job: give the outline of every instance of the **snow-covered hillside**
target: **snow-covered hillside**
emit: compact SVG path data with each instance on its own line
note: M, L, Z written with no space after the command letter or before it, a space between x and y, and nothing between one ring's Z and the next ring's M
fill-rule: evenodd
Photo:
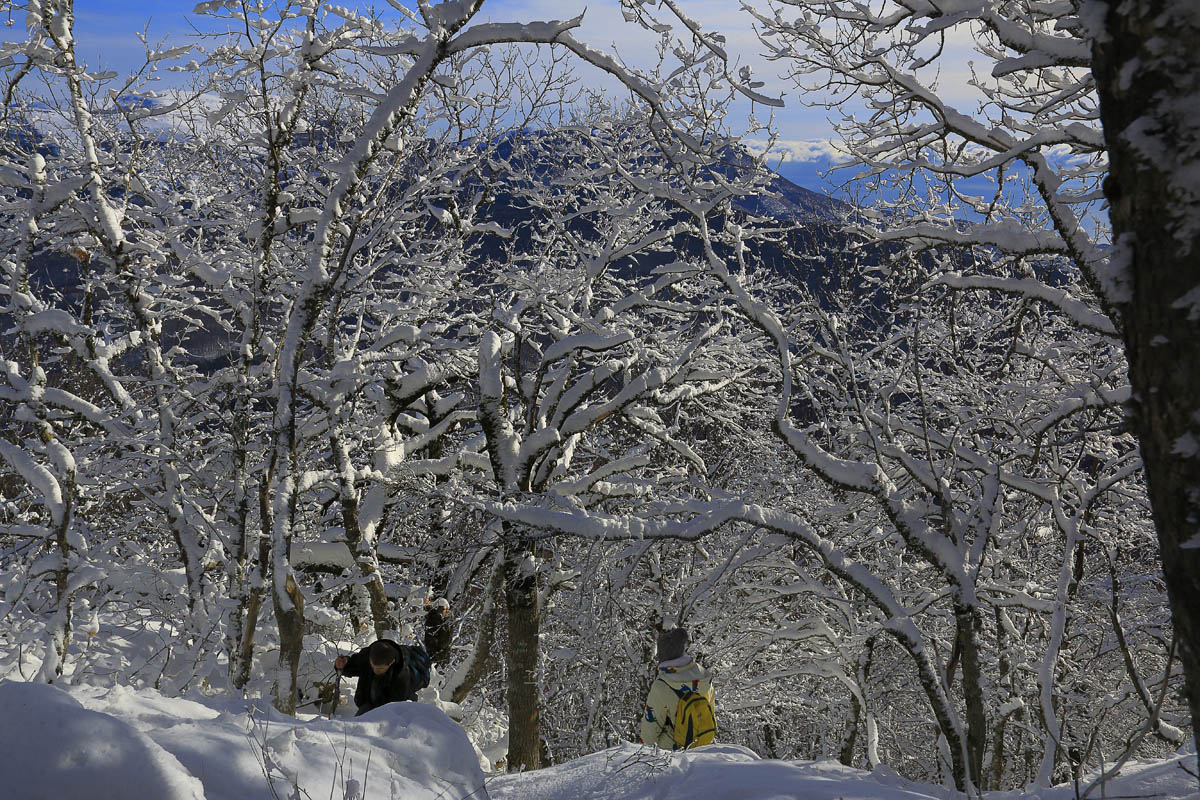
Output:
M784 140L767 110L783 102L685 9L704 0L621 0L623 23L591 43L561 6L484 0L390 0L391 16L340 0L200 1L192 34L161 51L143 34L144 67L127 77L81 59L86 3L10 2L11 41L0 43L6 87L0 119L0 677L37 685L6 688L1 791L64 797L451 797L895 796L901 775L916 795L1034 791L1186 752L1200 716L1200 548L1179 548L1196 536L1199 432L1184 344L1200 342L1198 319L1162 327L1155 317L1195 308L1193 283L1164 285L1143 310L1130 249L1168 247L1169 232L1109 226L1109 211L1147 189L1123 172L1090 66L1102 2L757 0L717 3L756 27L798 101L826 107L838 140L845 206L785 183L751 139ZM328 690L337 660L380 639L424 645L437 704L382 710L379 718L293 721ZM625 746L639 724L680 718L646 692L672 655L693 657L713 678L722 747L676 760ZM1145 785L1063 788L1061 797L1177 796L1198 786L1170 765ZM976 59L966 98L935 78ZM669 655L655 640L678 627L688 646ZM531 775L498 775L500 760ZM1194 254L1172 272L1192 276Z
M830 762L765 760L743 747L717 744L678 755L627 743L560 765L521 775L485 774L478 753L463 730L435 706L422 703L389 704L358 718L284 717L263 704L215 697L170 698L150 689L51 686L6 680L0 683L0 795L11 800L109 800L268 800L272 798L306 798L426 800L693 800L916 800L960 797L946 788L908 782L884 766L872 774ZM1108 798L1200 798L1185 767L1192 755L1168 761L1131 765L1104 790ZM1060 786L1034 794L993 793L994 800L1068 800L1075 796L1072 786Z

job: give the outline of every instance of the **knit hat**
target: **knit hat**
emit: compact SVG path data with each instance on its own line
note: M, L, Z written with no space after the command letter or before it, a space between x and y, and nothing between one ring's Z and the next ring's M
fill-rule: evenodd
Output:
M368 653L369 662L374 666L384 667L394 664L399 658L400 653L391 642L384 640L378 640L369 646Z
M689 640L689 636L686 629L679 627L664 631L659 637L657 643L657 659L660 663L674 660L684 656Z

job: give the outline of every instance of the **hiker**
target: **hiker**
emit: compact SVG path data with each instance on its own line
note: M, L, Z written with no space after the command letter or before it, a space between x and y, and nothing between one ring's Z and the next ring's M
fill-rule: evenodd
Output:
M357 708L356 716L389 702L416 701L417 691L429 684L429 657L423 648L398 644L390 639L380 639L350 656L338 656L334 663L335 668L343 677L355 677L359 678L354 697Z
M713 705L714 694L709 673L686 652L689 641L687 630L680 627L663 632L657 640L658 670L648 694L641 723L641 742L666 750L680 750L712 742L715 738L716 726Z
M453 640L453 625L450 616L451 612L448 600L442 596L431 601L426 599L426 607L424 645L426 650L430 655L432 661L440 667L445 667L449 662Z

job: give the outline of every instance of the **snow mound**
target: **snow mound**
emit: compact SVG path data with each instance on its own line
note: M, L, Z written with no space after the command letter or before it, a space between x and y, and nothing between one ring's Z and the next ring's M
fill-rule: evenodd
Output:
M802 762L762 759L746 748L730 745L711 745L680 753L670 753L628 743L563 764L523 775L498 777L488 787L491 800L691 800L869 800L944 800L949 794L935 787L910 783L886 768L871 774L832 762Z
M423 800L487 796L478 794L485 782L475 750L463 729L434 706L409 702L388 704L357 718L290 718L272 709L267 701L248 701L211 697L171 698L154 691L117 687L71 687L72 692L87 708L124 719L150 736L203 784L205 800L264 800L292 796L294 787L314 798L358 796Z
M0 754L0 786L4 786L5 796L17 800L57 800L86 797L90 800L120 800L135 797L163 800L206 800L203 786L173 756L136 728L110 715L88 710L69 694L51 685L4 681L0 683Z
M317 723L336 732L353 728L358 741L375 747L389 770L420 787L432 787L429 796L438 798L470 796L484 785L484 775L480 768L478 755L463 728L434 706L421 703L402 702L386 704L352 720L321 720ZM415 792L395 795L402 797L425 797Z
M115 686L50 686L0 680L0 799L5 800L276 800L289 797L342 800L693 800L962 800L948 788L912 783L885 766L868 773L830 761L812 762L763 759L741 746L718 744L676 754L627 743L537 772L492 776L486 781L467 733L435 706L423 703L390 703L358 718L292 718L274 711L268 700L205 696L169 697L152 690ZM1148 800L1200 800L1192 771L1196 752L1190 748L1169 760L1128 764L1106 788L1107 797L1136 797ZM987 800L1076 800L1070 784L1035 790L987 793Z

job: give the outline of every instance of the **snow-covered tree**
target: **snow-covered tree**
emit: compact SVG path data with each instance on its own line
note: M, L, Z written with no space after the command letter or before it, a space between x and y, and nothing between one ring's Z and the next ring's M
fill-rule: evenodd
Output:
M1113 226L1114 251L1109 272L1111 302L1119 308L1132 388L1132 421L1139 438L1156 525L1193 722L1200 719L1200 569L1197 449L1199 419L1196 410L1197 340L1198 333L1196 249L1200 228L1200 206L1194 177L1200 158L1200 119L1195 101L1200 88L1200 54L1194 44L1200 32L1200 17L1194 4L1176 1L1115 4L1094 1L1085 5L1093 45L1095 78L1110 166L1105 188Z
M1071 737L1062 726L1060 659L1069 657L1068 611L1099 550L1106 562L1152 571L1141 544L1096 523L1143 494L1137 450L1121 432L1122 404L1128 401L1107 227L1099 188L1107 170L1086 28L1076 4L887 2L879 4L784 0L751 8L772 58L787 66L811 99L846 112L839 128L853 178L871 204L848 219L847 231L877 246L878 270L867 270L856 289L869 298L878 284L892 307L829 315L811 341L797 347L798 398L809 395L797 420L780 415L778 431L806 464L840 489L873 498L898 541L947 582L956 622L945 680L962 670L962 723L939 711L956 785L983 788L1003 779L1006 729L1018 708L1011 666L998 665L1004 676L983 675L992 659L979 649L988 638L1004 639L1015 608L1006 584L1022 572L1004 540L1011 525L1044 518L1061 540L1061 557L1038 568L1053 603L1021 612L1050 613L1036 704L1027 709L1039 720L1043 748L1036 780L1047 783L1066 762ZM1178 729L1161 730L1157 705L1143 702L1139 714L1170 744L1183 740ZM950 62L968 45L976 52L969 79L956 84ZM824 362L836 366L825 396L811 367ZM861 331L879 325L885 341L859 344ZM1138 668L1129 669L1130 687L1142 686ZM848 427L831 421L845 414L859 419ZM1083 759L1098 759L1090 747L1082 746ZM1130 562L1123 552L1140 554L1144 563Z
M293 563L314 545L331 544L350 584L364 585L377 634L400 622L381 573L379 542L409 475L439 476L442 463L480 468L487 439L458 434L476 415L463 402L495 397L477 388L480 371L463 372L464 354L492 356L494 311L506 308L510 264L493 259L491 279L479 267L506 232L490 169L506 128L545 123L542 111L564 101L563 62L608 72L631 89L647 137L638 141L681 174L724 141L711 138L705 98L686 89L724 76L723 50L707 35L674 53L673 71L645 75L573 38L578 22L478 23L480 1L420 4L396 21L317 2L286 3L271 9L202 2L195 12L217 22L188 48L147 51L146 67L126 84L75 62L72 3L26 3L29 40L9 45L7 213L15 257L5 264L10 310L29 358L9 371L14 413L37 424L42 442L61 441L44 400L34 339L64 343L95 379L88 396L59 398L72 418L120 460L96 465L87 483L99 500L132 502L158 555L168 531L182 572L183 642L193 653L175 663L208 664L223 647L234 686L250 679L264 609L277 625L276 704L290 712L305 629L306 588ZM59 546L60 619L53 637L64 654L69 640L68 554L77 463L63 447L29 439L6 450L6 463L25 483L20 502L44 506ZM587 258L598 272L671 236L648 228L662 216L645 216L640 233L614 232L607 244L581 246L560 209L551 257ZM661 200L637 183L643 153L625 156L605 178L623 189L599 199L597 231ZM31 262L68 253L84 298L77 307L27 289ZM686 347L672 374L644 364L643 387L611 402L624 411L640 394L685 383ZM158 65L190 52L189 89L153 94ZM593 352L602 319L549 363ZM538 480L544 484L575 447L573 428ZM676 447L664 421L636 417L641 428ZM574 403L609 386L587 371ZM500 492L514 490L504 453L496 453ZM501 289L486 303L472 297L486 278ZM680 278L667 274L652 291L671 292ZM596 313L589 295L582 310L565 307L556 314ZM660 31L663 23L632 14L631 21ZM400 469L413 456L435 465ZM610 347L632 349L621 330ZM185 668L177 685L202 676Z

